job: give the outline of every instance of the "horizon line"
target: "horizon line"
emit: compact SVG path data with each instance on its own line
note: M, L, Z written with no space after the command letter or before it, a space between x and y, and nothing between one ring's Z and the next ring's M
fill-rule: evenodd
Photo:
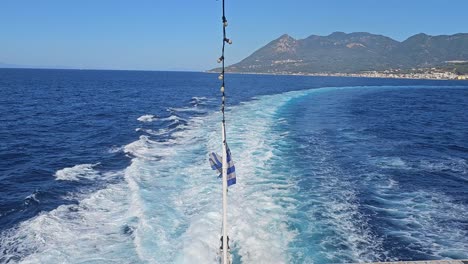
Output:
M60 70L81 71L138 71L159 72L190 72L199 73L201 72L206 73L204 72L209 73L205 70L173 70L169 69L165 70L147 69L118 69L96 68L74 68L68 67L70 68L50 67L43 67L39 66L35 67L27 67L23 66L13 67L4 67L0 66L0 70Z

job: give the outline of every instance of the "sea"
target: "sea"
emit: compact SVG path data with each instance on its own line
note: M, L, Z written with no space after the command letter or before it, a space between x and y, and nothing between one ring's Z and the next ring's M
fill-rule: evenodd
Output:
M228 230L234 263L339 263L407 260L468 259L468 81L416 80L226 74L226 115L227 139L236 168L237 184L229 187ZM220 82L216 74L196 72L0 69L0 263L217 263L221 232L222 182L210 167L208 157L210 152L221 153Z

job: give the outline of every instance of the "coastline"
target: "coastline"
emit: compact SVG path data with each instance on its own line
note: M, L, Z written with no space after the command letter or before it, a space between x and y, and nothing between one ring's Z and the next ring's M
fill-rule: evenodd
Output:
M227 73L241 74L262 75L275 75L298 76L305 76L328 77L339 77L362 78L371 78L394 79L402 79L425 80L445 80L464 81L468 80L468 76L460 76L450 72L436 72L414 73L389 73L373 71L366 72L360 73L310 73L296 72L298 73L290 72L244 72L228 71ZM206 71L204 72L208 73L220 73L212 70Z

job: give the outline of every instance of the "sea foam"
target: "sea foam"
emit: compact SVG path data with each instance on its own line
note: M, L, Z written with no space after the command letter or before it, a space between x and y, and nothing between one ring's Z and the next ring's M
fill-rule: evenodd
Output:
M63 205L50 212L44 213L23 222L15 228L4 231L1 236L1 245L7 245L5 259L23 259L22 263L55 262L77 263L79 261L117 263L127 260L131 263L191 263L195 260L200 263L216 263L216 254L218 250L221 218L221 183L209 166L207 159L208 151L219 151L221 139L219 131L219 117L217 113L202 117L194 117L188 121L187 129L174 131L171 139L163 142L156 141L147 136L143 136L123 148L132 158L131 165L121 172L125 181L117 184L111 184L81 200L78 205ZM288 214L277 202L286 201L291 185L286 181L267 183L271 175L264 168L272 156L271 137L267 132L274 123L274 112L278 105L287 101L288 97L277 101L278 97L267 97L267 107L256 102L229 109L226 116L238 117L231 120L229 130L231 148L239 173L239 182L230 188L230 228L231 244L234 254L245 262L256 262L267 259L271 263L288 263L287 246L296 233L287 229ZM98 177L100 173L93 169L98 164L83 164L57 171L56 178L62 180L73 180ZM250 131L247 135L234 135L240 131ZM245 130L245 125L248 120L251 125ZM293 207L294 198L288 202ZM267 157L261 153L270 153Z
M96 179L101 174L93 168L98 165L100 164L98 163L94 164L84 164L76 165L72 167L66 168L60 170L55 173L56 180L69 181L77 181L81 179L91 179L89 180Z
M29 263L216 263L221 227L221 183L209 166L206 154L211 151L220 152L221 142L219 112L187 119L185 125L176 130L166 129L171 136L163 140L156 134L141 135L136 141L125 146L124 150L132 160L130 166L118 173L124 181L107 185L104 189L92 193L81 199L77 205L63 205L49 212L45 212L1 233L0 244L4 254L0 262L9 259ZM291 146L289 141L290 133L278 130L277 125L287 125L288 119L278 119L279 111L292 100L318 91L314 90L259 97L255 100L226 109L228 140L236 167L238 182L229 188L229 233L232 252L235 259L243 263L297 263L326 262L330 260L368 261L378 259L390 259L383 248L384 241L374 233L362 209L366 206L359 203L359 192L354 182L333 160L326 143L317 138L302 146ZM428 255L440 258L459 256L468 251L464 238L468 235L462 221L454 232L443 220L467 218L467 208L442 194L432 194L422 191L407 193L399 192L400 184L391 175L375 174L362 175L359 183L374 188L373 198L377 201L371 211L385 214L386 219L397 226L402 231L387 230L386 235L408 240L428 249ZM314 167L306 173L290 166L288 152L313 149ZM82 164L56 172L64 179L92 178L101 175L95 169L96 164ZM406 161L390 158L375 163L383 167L396 168L407 167ZM312 188L304 188L305 176L314 184Z
M145 115L143 115L136 119L139 121L142 122L152 122L158 119L157 118L155 115L147 114Z

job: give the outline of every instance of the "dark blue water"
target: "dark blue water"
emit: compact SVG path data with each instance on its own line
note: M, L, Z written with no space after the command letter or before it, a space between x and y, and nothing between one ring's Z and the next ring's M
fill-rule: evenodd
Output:
M232 233L234 258L245 263L256 263L260 260L271 260L267 263L320 263L361 261L460 258L468 258L468 174L468 114L468 84L464 82L382 79L284 76L230 75L227 79L228 101L232 107L228 112L228 131L239 174L238 185L232 188ZM26 263L77 262L78 256L87 255L91 263L186 263L188 259L209 262L217 246L219 223L218 189L219 183L210 173L205 154L218 146L218 80L214 74L171 72L37 70L4 70L0 75L0 262L22 260ZM69 241L78 241L77 246L67 246ZM180 242L190 238L190 245ZM343 87L339 88L313 89L321 87Z

